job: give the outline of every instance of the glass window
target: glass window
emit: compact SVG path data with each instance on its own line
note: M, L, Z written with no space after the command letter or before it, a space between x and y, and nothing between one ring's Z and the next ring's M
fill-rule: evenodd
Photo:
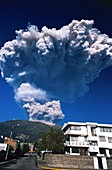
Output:
M112 149L109 149L109 153L112 157Z
M68 135L66 136L65 137L65 141L70 141L70 137Z
M65 147L65 152L70 153L70 148L69 147Z
M79 148L75 147L72 148L72 153L79 153Z
M112 132L112 128L110 127L101 127L100 130L100 132Z
M102 142L106 142L106 140L105 136L99 136L99 141Z
M91 130L92 136L96 136L96 127L91 127Z
M81 126L71 126L71 130L81 130Z
M97 141L90 141L90 145L97 146L98 145Z
M100 132L103 132L103 128L100 128Z
M99 151L100 149L100 154L102 154L106 155L106 153L105 148L100 148Z
M78 136L72 136L71 139L71 141L78 141Z
M112 137L108 137L108 142L111 143L112 143Z

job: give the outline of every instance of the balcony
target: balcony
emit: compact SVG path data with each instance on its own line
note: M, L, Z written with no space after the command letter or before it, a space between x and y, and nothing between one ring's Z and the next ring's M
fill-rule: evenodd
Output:
M91 152L97 152L98 154L99 150L99 147L97 146L90 146L88 151Z
M85 147L89 147L89 142L83 141L73 141L69 142L71 141L67 141L63 144L66 146L72 146Z
M96 136L88 136L87 139L89 141L98 141L98 137Z
M84 130L85 131L81 130L69 130L71 129L67 130L64 134L65 135L76 135L87 136L87 132Z

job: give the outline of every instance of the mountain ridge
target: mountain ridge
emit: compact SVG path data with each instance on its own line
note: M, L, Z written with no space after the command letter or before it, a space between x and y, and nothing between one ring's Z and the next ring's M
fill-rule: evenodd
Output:
M24 120L8 120L10 121L0 122L0 135L3 135L5 137L9 137L12 129L12 138L15 139L20 140L22 142L29 142L34 143L38 140L40 139L42 134L47 132L52 128L56 128L61 129L61 126L57 125L51 125L53 126L39 122ZM19 124L19 126L17 126L15 125Z

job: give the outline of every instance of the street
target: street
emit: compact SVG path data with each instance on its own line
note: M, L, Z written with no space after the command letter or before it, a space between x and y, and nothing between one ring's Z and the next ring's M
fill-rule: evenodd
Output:
M37 167L35 161L35 157L24 157L22 158L17 160L15 163L3 165L4 166L0 166L0 170L39 170L41 169Z

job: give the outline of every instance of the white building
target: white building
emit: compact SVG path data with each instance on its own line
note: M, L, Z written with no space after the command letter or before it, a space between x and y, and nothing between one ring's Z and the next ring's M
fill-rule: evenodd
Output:
M97 156L101 156L112 157L112 124L106 124L90 123L88 122L84 123L72 122L68 122L63 125L62 130L64 131L65 139L64 145L65 147L65 152L66 154L75 155L84 155Z
M0 143L0 151L4 151L2 150L6 151L7 149L7 144L3 143Z

